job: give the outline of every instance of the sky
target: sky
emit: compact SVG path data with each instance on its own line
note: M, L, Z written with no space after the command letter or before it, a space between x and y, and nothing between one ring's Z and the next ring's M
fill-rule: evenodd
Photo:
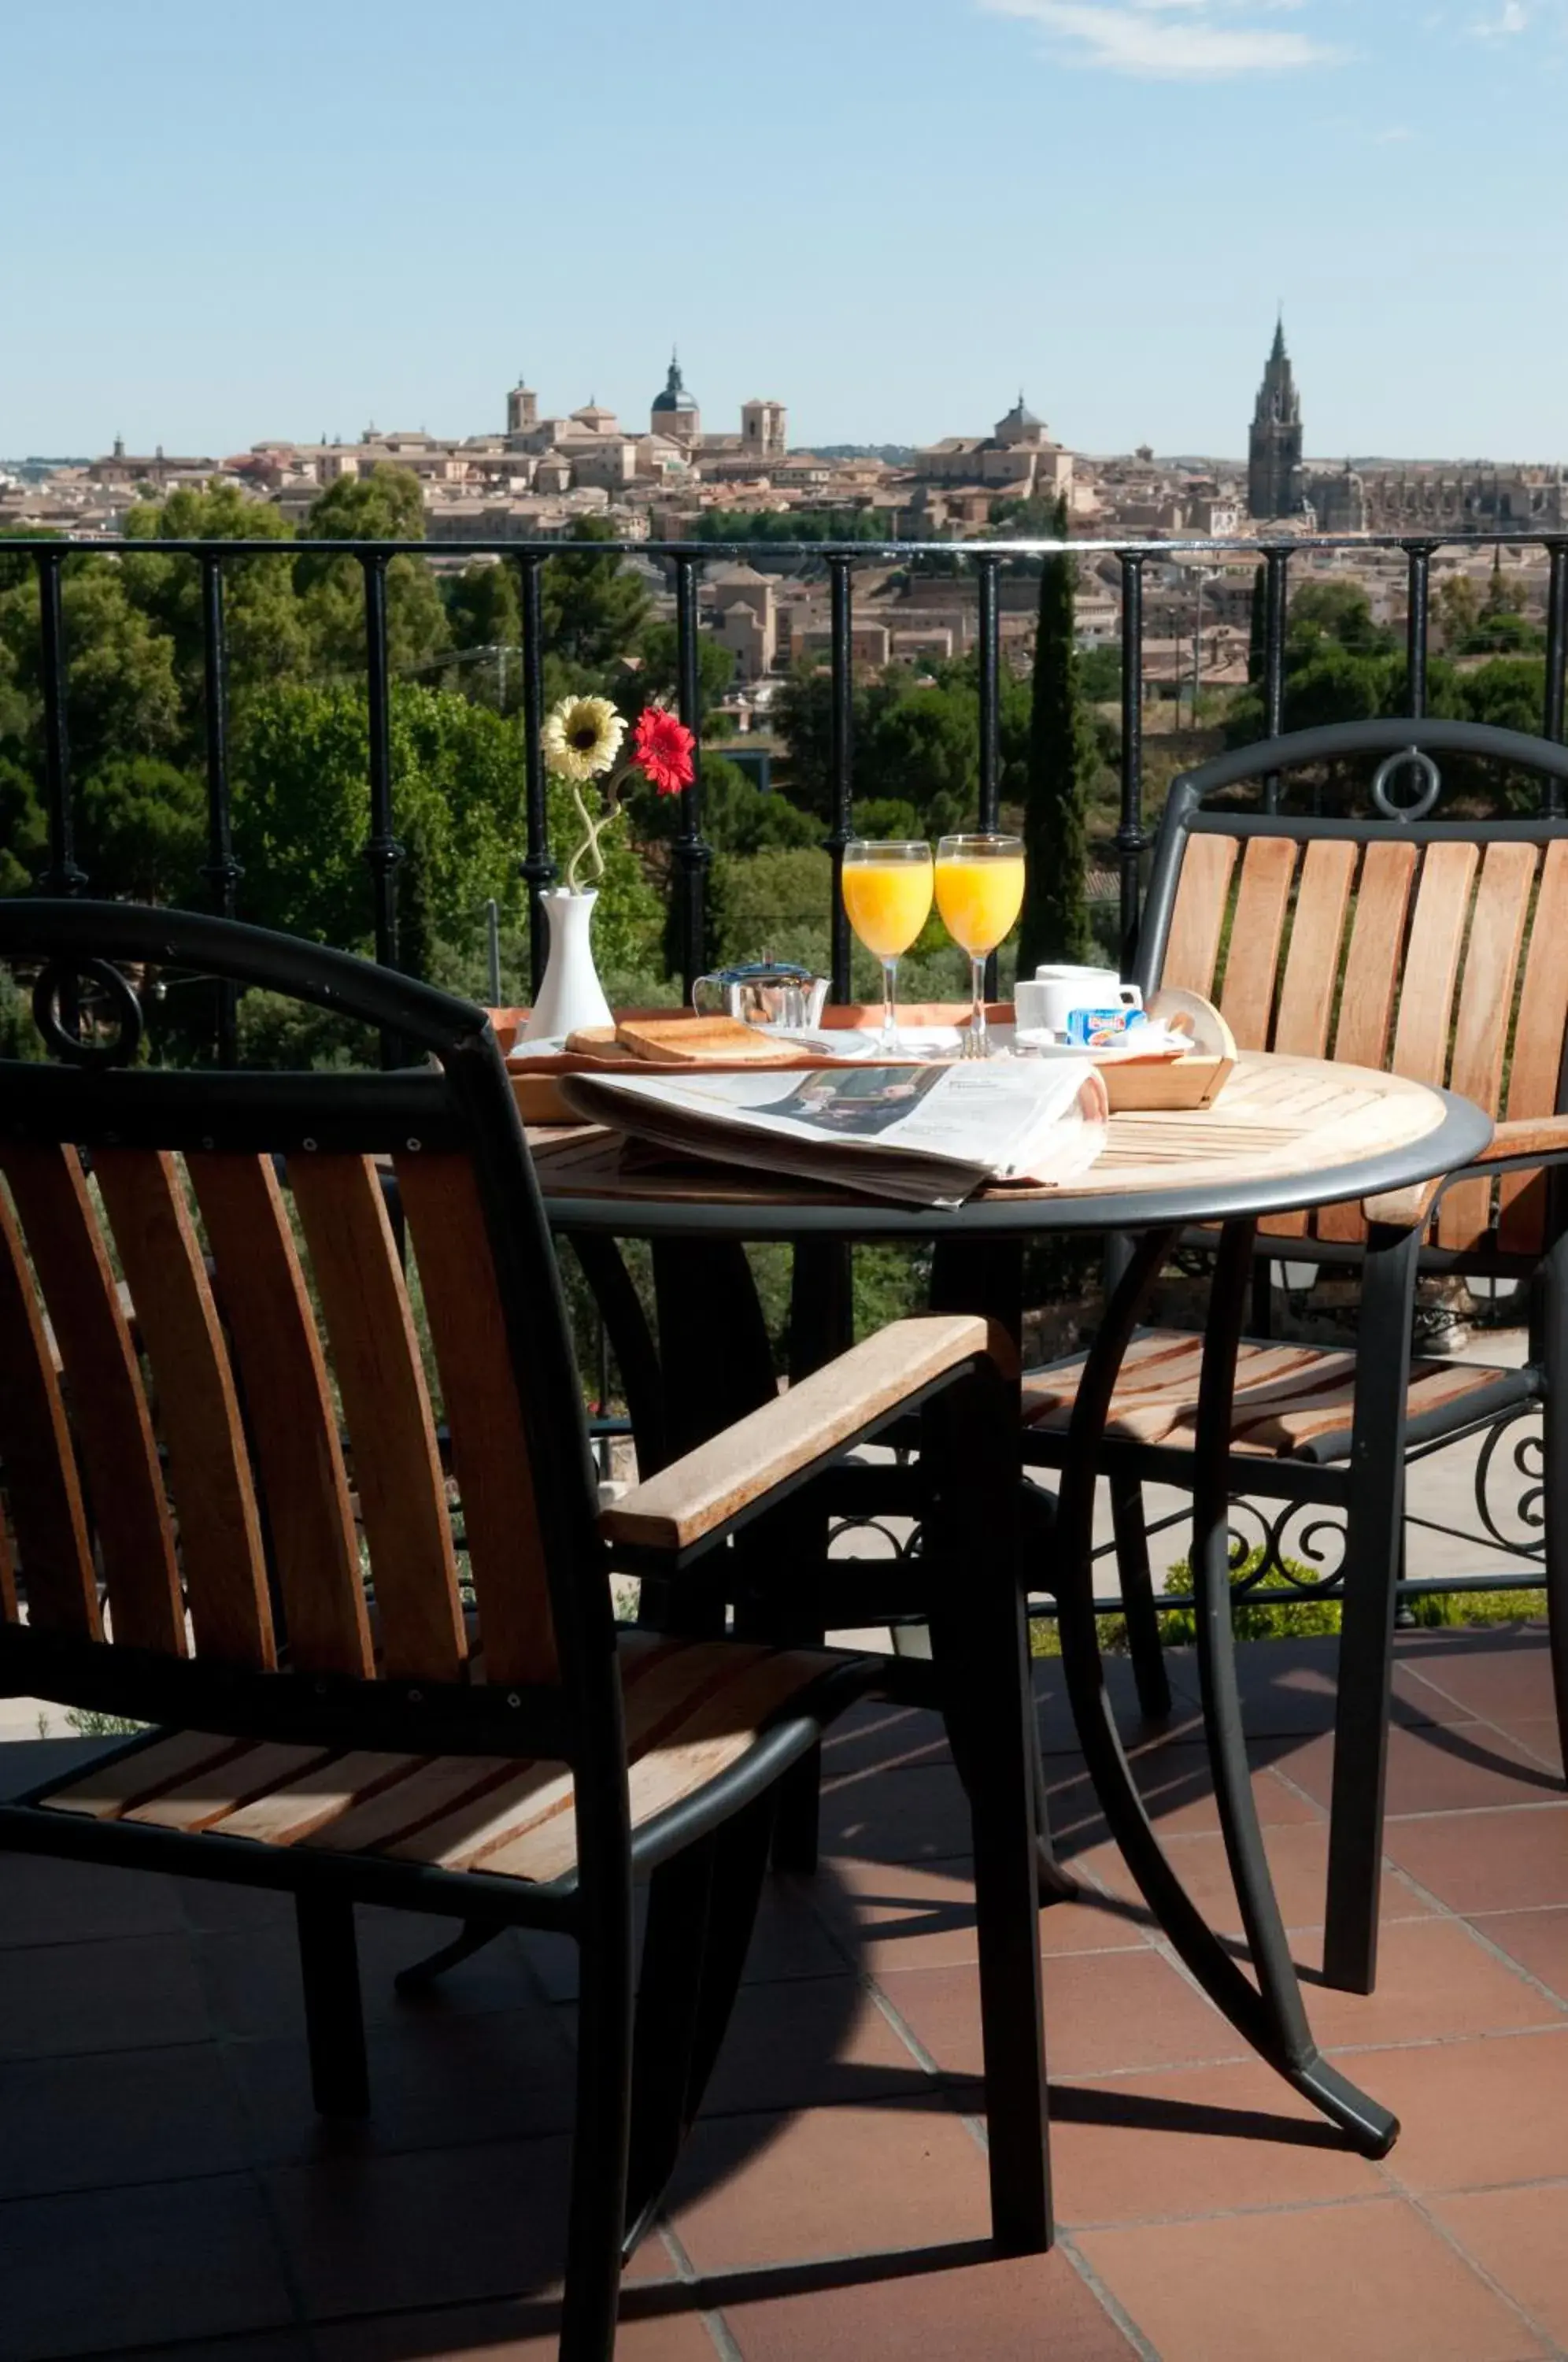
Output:
M709 428L734 427L749 395L783 399L792 442L914 442L988 430L1021 389L1061 441L1083 451L1240 454L1279 302L1302 394L1308 453L1568 459L1568 186L1561 159L1568 83L1568 0L469 0L448 10L391 0L8 0L0 14L0 147L9 203L0 249L0 455L99 453L111 445L226 456L266 436L358 436L369 424L457 436L502 428L506 389L523 375L548 414L597 398L640 428L675 344Z

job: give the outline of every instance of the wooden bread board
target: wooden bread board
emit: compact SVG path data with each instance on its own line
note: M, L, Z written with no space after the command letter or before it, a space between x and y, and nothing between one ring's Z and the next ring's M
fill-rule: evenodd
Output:
M1112 1112L1206 1109L1217 1098L1235 1064L1236 1045L1217 1009L1198 996L1172 989L1155 994L1148 1006L1154 1017L1185 1015L1191 1026L1195 1048L1184 1057L1110 1062L1101 1065ZM525 1123L545 1125L578 1122L559 1093L559 1081L571 1075L626 1071L646 1075L691 1076L699 1065L690 1057L664 1059L635 1055L608 1029L594 1029L592 1035L574 1035L572 1049L532 1055L520 1046L508 1059L513 1090ZM900 1024L913 1031L922 1025L954 1026L967 1022L968 1004L900 1004ZM881 1004L846 1004L826 1010L815 1031L854 1030L880 1023ZM767 1062L778 1072L809 1071L835 1063L828 1057L800 1054ZM755 1070L757 1060L701 1060L701 1070L712 1072ZM647 1017L666 1025L682 1012L665 1010L621 1012L620 1024ZM988 1004L988 1022L1011 1024L1011 1002Z

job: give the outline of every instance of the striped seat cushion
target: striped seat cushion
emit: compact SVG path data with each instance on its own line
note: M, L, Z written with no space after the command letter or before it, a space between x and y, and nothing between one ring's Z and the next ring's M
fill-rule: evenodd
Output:
M566 1877L577 1865L572 1775L562 1763L507 1757L426 1756L327 1749L180 1731L104 1762L39 1800L47 1809L174 1830L346 1853L370 1853L452 1871L478 1869L538 1884ZM727 1771L812 1683L852 1661L828 1651L781 1650L728 1641L670 1639L630 1632L623 1637L621 1658L633 1826L640 1826Z
M1242 1341L1238 1353L1231 1449L1271 1457L1336 1458L1349 1450L1357 1364L1354 1352L1293 1344ZM1184 1332L1154 1330L1141 1335L1129 1347L1114 1394L1106 1432L1112 1439L1190 1449L1195 1439L1203 1338ZM1412 1363L1407 1402L1408 1420L1444 1412L1461 1419L1486 1393L1524 1399L1534 1390L1527 1374L1479 1364L1426 1360ZM1044 1434L1066 1432L1087 1355L1024 1375L1023 1415L1026 1427Z

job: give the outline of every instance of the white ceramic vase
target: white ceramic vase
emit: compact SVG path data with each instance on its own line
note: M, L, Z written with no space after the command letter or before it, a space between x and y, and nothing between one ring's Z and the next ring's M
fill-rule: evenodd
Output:
M541 898L548 926L548 951L545 975L522 1037L527 1041L560 1037L585 1027L612 1025L613 1018L595 969L590 932L598 889L575 890L559 888L546 891Z

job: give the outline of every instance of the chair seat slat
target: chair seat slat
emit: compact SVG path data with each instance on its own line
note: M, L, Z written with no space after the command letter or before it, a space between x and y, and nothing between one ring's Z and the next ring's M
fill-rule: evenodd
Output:
M17 1222L8 1199L0 1189L0 1468L8 1499L21 1584L25 1586L29 1621L42 1628L84 1638L101 1639L97 1587L81 1485L63 1401ZM7 1586L7 1617L17 1613L14 1591Z
M368 1158L304 1153L289 1160L289 1175L323 1308L350 1444L353 1482L364 1524L378 1609L383 1672L391 1678L458 1679L466 1656L466 1639L434 1420L408 1297L379 1180Z
M203 1259L174 1159L166 1152L100 1149L94 1166L131 1294L156 1387L158 1419L165 1442L186 1588L197 1653L255 1668L269 1668L275 1663L275 1647L257 1505L234 1379Z
M57 1145L7 1143L0 1149L0 1166L13 1191L60 1354L93 1511L116 1640L182 1657L187 1650L185 1617L172 1529L149 1411L121 1290L116 1284L75 1149Z
M371 1643L348 1483L323 1354L277 1177L269 1158L204 1152L188 1156L188 1167L215 1261L217 1295L244 1385L247 1418L267 1502L270 1540L286 1619L291 1665L299 1672L368 1676L373 1672Z

